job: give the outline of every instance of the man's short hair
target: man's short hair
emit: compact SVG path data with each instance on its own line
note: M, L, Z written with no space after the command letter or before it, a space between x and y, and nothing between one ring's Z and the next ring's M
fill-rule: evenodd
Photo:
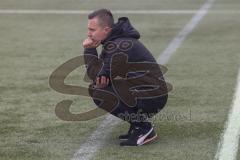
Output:
M97 17L99 21L99 25L103 26L107 26L112 28L114 24L114 19L112 14L110 10L106 9L100 9L95 11L94 11L88 15L88 19L92 19L96 17Z

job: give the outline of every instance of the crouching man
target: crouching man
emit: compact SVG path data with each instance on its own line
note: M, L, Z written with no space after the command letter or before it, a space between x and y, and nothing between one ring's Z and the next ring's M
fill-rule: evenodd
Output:
M102 108L111 114L131 124L127 133L119 136L121 146L138 146L154 140L157 136L152 124L148 119L157 114L166 104L168 96L167 91L168 93L167 85L163 77L161 69L148 49L139 41L140 35L138 31L133 27L127 17L123 17L119 18L117 23L114 23L113 15L108 9L101 9L93 12L88 15L88 37L83 42L85 63L87 68L87 75L93 82L90 86L90 94L97 106ZM107 99L103 95L104 92L113 95L114 99L111 98ZM99 57L96 48L102 44L102 50ZM114 101L114 106L107 106L103 104L110 104L103 102Z

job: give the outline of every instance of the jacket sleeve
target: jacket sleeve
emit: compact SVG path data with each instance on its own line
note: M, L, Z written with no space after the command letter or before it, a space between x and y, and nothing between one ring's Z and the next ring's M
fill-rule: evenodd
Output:
M98 58L98 56L96 48L88 48L84 49L84 59L87 71L87 74L90 79L94 81L95 81L96 77L97 77L100 70L101 70L102 66L103 63L101 59Z
M100 70L100 71L97 76L99 77L102 76L110 77L110 68L112 56L115 54L113 53L107 53L103 51L101 55L101 59L103 60L103 65Z

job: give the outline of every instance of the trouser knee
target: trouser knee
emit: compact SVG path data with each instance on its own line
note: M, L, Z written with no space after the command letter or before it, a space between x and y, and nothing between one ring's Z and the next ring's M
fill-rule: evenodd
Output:
M91 95L92 98L94 103L99 107L107 111L107 112L111 112L117 105L118 103L118 99L114 92L113 93L112 88L108 87L107 87L103 89L96 89L92 90L90 95Z

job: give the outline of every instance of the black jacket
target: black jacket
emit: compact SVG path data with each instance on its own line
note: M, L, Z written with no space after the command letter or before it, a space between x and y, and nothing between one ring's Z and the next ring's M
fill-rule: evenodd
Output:
M163 77L162 72L159 66L153 56L147 48L139 41L140 35L138 31L131 25L127 17L118 18L118 22L114 26L110 35L102 42L103 48L100 57L98 57L97 50L94 48L88 48L84 50L85 63L87 67L87 73L89 78L95 81L97 77L104 75L105 76L110 77L110 81L109 86L113 85L113 86L121 97L126 100L130 101L126 103L130 105L134 104L134 97L150 97L148 98L157 97L163 95L167 95L168 90L167 85ZM138 67L130 64L140 64ZM144 67L139 70L139 67Z
M155 62L156 64L156 61L148 49L139 41L140 35L138 31L132 26L127 17L122 17L117 20L119 21L114 25L114 26L111 33L102 43L103 47L102 52L97 62L97 59L89 58L85 58L85 62L87 66L87 72L90 79L95 80L96 77L103 75L110 77L110 66L111 60L113 55L119 53L123 53L127 55L128 57L128 62ZM84 55L90 55L96 57L94 58L98 58L98 56L96 48L88 48L84 50ZM101 67L98 66L102 66L100 65L102 59L104 65ZM137 74L132 74L133 77ZM102 69L99 71L100 67Z

